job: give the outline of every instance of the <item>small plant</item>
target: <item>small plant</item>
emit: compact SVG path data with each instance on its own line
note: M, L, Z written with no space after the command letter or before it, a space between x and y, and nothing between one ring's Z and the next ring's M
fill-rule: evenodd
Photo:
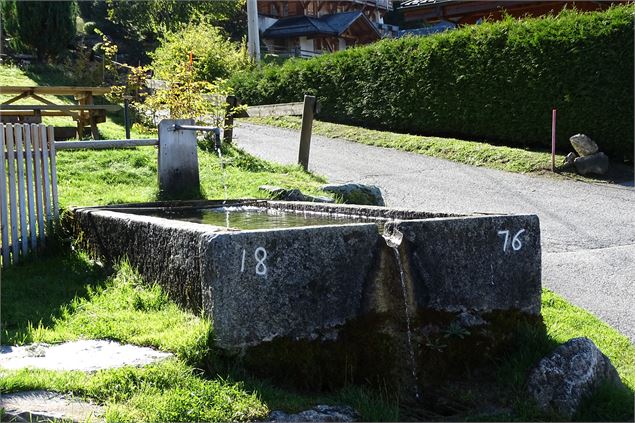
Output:
M454 338L464 339L465 337L470 335L470 332L462 326L457 322L452 322L443 332L445 338L456 337Z
M426 337L425 347L426 347L432 350L440 353L444 351L448 346L447 344L443 343L441 339L439 338L432 338Z
M67 74L71 75L76 84L89 86L100 84L102 79L101 65L93 60L94 53L92 50L85 46L83 38L79 40L75 50L76 52L74 60L66 59L64 63L64 67Z
M97 28L94 28L94 32L102 38L102 42L95 45L95 46L99 45L98 52L102 53L103 57L103 61L104 73L103 77L104 83L108 79L112 79L116 81L118 78L118 72L115 59L118 51L118 46L111 41L102 31Z

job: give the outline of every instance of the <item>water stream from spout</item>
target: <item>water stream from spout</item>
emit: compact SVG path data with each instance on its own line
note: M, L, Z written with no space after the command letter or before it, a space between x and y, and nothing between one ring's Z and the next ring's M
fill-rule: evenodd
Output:
M407 341L408 351L409 349L411 371L414 381L414 389L415 397L418 401L421 396L419 390L418 378L416 372L416 365L415 354L412 339L412 328L410 307L409 306L403 266L399 249L402 239L402 234L394 230L393 235L389 236L384 235L387 245L393 250L398 267L403 300L404 302L404 312L406 319Z
M222 173L222 182L224 189L224 199L223 204L225 204L228 199L228 189L226 181L226 173L225 164L223 158L220 142L216 143L216 149L219 159L219 161ZM225 211L225 219L226 227L229 228L229 211Z

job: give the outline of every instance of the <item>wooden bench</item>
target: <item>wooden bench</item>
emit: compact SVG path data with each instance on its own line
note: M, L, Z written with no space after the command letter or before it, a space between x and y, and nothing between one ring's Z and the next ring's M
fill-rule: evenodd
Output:
M94 97L104 95L111 91L109 87L82 87L60 86L1 86L0 94L17 94L0 105L0 121L4 123L41 123L43 116L68 116L77 122L77 130L79 137L83 137L84 128L90 126L93 138L99 138L97 124L106 121L106 112L119 110L119 105L94 105ZM50 95L61 96L72 95L79 104L70 104L60 105L46 99L41 95ZM14 104L17 100L32 98L43 104Z

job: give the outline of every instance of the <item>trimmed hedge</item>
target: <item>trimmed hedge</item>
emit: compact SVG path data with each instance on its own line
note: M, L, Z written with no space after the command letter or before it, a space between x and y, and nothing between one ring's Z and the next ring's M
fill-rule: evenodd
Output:
M258 70L233 75L232 84L238 97L250 104L266 104L301 100L304 93L317 95L322 106L320 117L327 120L413 133L478 139L518 147L551 148L551 108L558 108L557 131L558 147L562 152L571 150L568 139L572 134L585 133L598 142L601 149L616 159L633 159L634 112L633 83L634 74L633 15L635 8L632 4L610 8L603 12L581 13L565 10L557 16L518 20L512 19L472 26L427 37L409 37L381 42L307 60L295 59L278 66L265 66Z

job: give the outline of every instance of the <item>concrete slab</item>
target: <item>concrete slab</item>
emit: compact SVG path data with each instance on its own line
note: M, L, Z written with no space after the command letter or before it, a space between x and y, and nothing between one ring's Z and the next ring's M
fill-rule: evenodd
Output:
M144 366L171 357L172 354L159 351L150 348L130 345L123 345L116 342L104 340L80 340L54 345L40 343L24 346L0 346L0 368L11 369L34 368L52 370L76 370L89 372L126 366Z
M33 391L18 392L10 394L3 394L0 398L0 408L4 409L3 422L49 422L53 420L57 420L77 422L98 422L105 421L103 407L92 403L79 400L50 391L37 390Z

